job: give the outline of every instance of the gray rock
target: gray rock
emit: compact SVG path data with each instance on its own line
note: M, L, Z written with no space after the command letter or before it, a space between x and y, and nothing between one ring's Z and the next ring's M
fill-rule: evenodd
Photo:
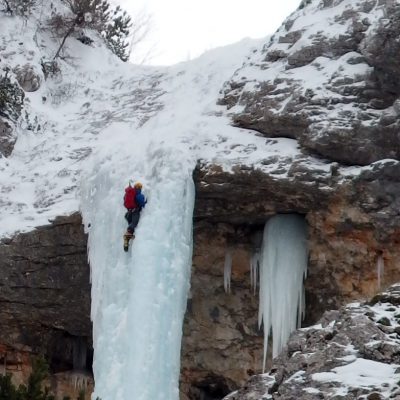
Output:
M37 91L40 87L41 83L43 79L42 76L42 72L36 67L30 64L24 64L26 65L16 67L14 70L17 80L19 84L25 92L33 92Z
M0 243L0 344L16 349L27 348L34 354L44 354L50 361L51 366L57 368L58 364L74 365L73 350L79 342L90 351L91 345L90 296L89 267L87 263L86 238L79 213L68 217L57 218L52 225L40 227L31 232L20 234L9 239L3 239Z
M232 79L226 83L220 103L225 104L230 108L239 103L242 111L234 113L232 117L235 125L255 130L268 137L288 137L298 139L305 153L311 152L322 158L348 165L365 165L386 158L400 159L400 117L397 111L397 103L400 96L400 69L398 65L400 21L400 5L390 0L382 0L376 7L373 1L354 3L351 8L342 9L337 1L319 1L301 3L304 9L293 13L288 24L283 25L264 48L262 62L251 60L244 67L247 71L249 67L266 71L264 80L251 85L252 90L246 90L246 75L241 76L241 70L237 71ZM327 29L316 33L308 28L308 23L301 20L307 17L307 9L313 6L313 12L329 7L332 14L324 14ZM310 90L307 77L317 76L324 71L324 78L318 78L318 85ZM348 75L349 65L359 65L359 73ZM328 61L339 68L331 71ZM282 89L275 81L285 82ZM241 82L241 88L236 86L235 82ZM381 19L374 19L378 12ZM330 34L341 30L341 34ZM275 71L269 75L268 70Z
M256 399L261 400L268 393L270 399L290 400L295 399L342 399L346 400L355 399L379 399L388 398L386 392L387 388L391 389L391 398L397 398L396 386L391 387L392 383L388 380L377 387L371 385L367 388L359 385L357 381L344 383L334 379L316 379L316 374L323 372L330 372L335 368L352 365L353 374L357 374L357 364L352 364L357 358L378 362L391 365L399 362L398 347L400 343L400 338L394 338L381 330L378 323L365 315L373 312L375 306L365 304L357 307L353 306L343 308L338 311L326 313L321 322L323 326L326 321L332 320L328 326L322 327L316 326L294 332L291 336L287 345L280 356L275 359L270 373L256 377L252 377L241 389L227 396L224 400L247 400ZM396 303L398 298L397 288L395 287L384 294L385 300L390 303L392 298ZM399 306L393 305L390 312L392 316L400 310ZM292 348L302 348L295 353L291 353ZM336 394L339 389L343 394ZM398 371L393 371L400 377Z

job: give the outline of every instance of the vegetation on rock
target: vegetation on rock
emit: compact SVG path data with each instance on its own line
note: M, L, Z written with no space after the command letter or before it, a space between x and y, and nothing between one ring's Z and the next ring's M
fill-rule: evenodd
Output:
M11 80L8 74L10 69L4 69L5 74L0 76L0 116L4 117L11 120L16 121L20 117L24 100L25 95L23 91L16 82L14 84Z
M62 37L61 43L53 59L59 58L67 38L73 34L79 28L85 28L92 29L101 35L109 49L123 61L127 61L129 57L129 45L131 33L132 23L131 17L123 10L119 6L112 8L108 0L61 0L68 8L70 12L68 15L62 13L51 3L53 14L49 22L49 26L52 32ZM19 15L25 17L29 16L33 8L37 4L37 0L0 0L5 7L4 11L12 15ZM82 36L77 39L86 44L90 44L94 41L85 35Z
M112 52L118 56L122 61L127 61L129 54L128 50L129 46L129 37L132 24L130 16L118 6L113 11L108 0L63 0L71 12L69 16L55 12L50 22L50 26L55 31L61 33L63 39L53 59L59 57L66 40L77 28L87 28L92 29L98 32ZM85 41L90 44L90 38Z
M29 377L27 385L20 385L17 388L12 382L12 374L0 375L0 400L55 400L55 395L50 394L50 390L48 387L44 387L44 381L48 375L48 365L44 358L38 358L33 360L32 368L32 372ZM85 400L85 392L81 391L78 396L77 400ZM64 397L63 400L71 400L71 397Z

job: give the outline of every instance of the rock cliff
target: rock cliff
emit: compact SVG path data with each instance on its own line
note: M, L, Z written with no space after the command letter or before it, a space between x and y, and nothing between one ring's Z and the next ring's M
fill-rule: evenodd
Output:
M91 336L89 267L87 263L86 236L83 231L80 214L75 214L68 217L58 217L51 225L39 227L34 232L24 233L1 241L0 249L0 363L4 372L12 372L16 383L25 381L31 370L31 358L38 355L45 355L49 362L52 377L49 383L55 392L77 394L76 382L84 382L84 387L91 384L92 341Z
M224 225L225 232L219 245L226 248L233 242L237 248L246 248L248 258L255 248L250 239L258 232L269 217L277 213L299 213L305 215L309 225L309 267L306 282L306 311L305 326L316 322L326 310L337 309L347 302L370 298L384 286L400 281L398 264L399 254L400 203L398 115L396 111L399 94L393 77L400 75L393 58L398 44L399 4L391 1L304 1L298 10L291 15L263 48L253 54L225 85L219 103L226 106L235 126L254 130L266 138L265 144L272 147L283 137L295 139L300 152L295 156L268 155L257 165L248 165L239 157L227 167L221 156L202 160L195 173L197 188L195 220L213 238L216 227ZM260 398L265 385L257 395L249 398ZM255 149L243 149L250 154Z

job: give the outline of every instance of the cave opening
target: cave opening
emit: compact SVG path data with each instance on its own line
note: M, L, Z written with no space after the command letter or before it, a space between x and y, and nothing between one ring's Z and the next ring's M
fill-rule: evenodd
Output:
M90 338L83 336L75 336L65 332L56 332L49 345L47 352L49 367L51 373L57 373L70 371L83 373L92 375L93 351Z
M195 400L220 400L233 391L230 389L224 377L211 374L206 377L206 378L199 382L194 383L191 388L189 394L189 398Z

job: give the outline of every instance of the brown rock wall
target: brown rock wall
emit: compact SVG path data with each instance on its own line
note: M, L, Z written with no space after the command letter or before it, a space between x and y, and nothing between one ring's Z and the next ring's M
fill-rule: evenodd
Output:
M75 386L76 379L66 380L65 376L73 374L87 376L84 380L89 393L93 385L91 374L92 351L91 345L90 297L89 267L87 261L86 238L79 213L66 217L59 217L50 225L40 227L31 232L19 234L10 239L2 239L0 246L0 364L6 372L12 372L16 383L25 382L30 373L32 356L44 355L49 363L52 374L48 383L56 393L67 395L76 393Z
M306 282L307 310L306 323L315 322L325 310L338 307L351 300L368 298L379 290L378 284L377 261L381 255L385 266L381 284L388 285L400 280L399 244L400 216L399 210L400 188L400 164L396 161L375 164L356 176L343 176L340 170L330 177L317 179L311 174L304 174L301 181L298 177L275 180L259 171L246 169L234 174L226 173L214 166L199 169L196 173L197 193L195 217L199 224L209 220L212 224L223 223L230 224L236 243L240 245L249 241L246 237L252 229L260 229L270 216L278 213L287 212L305 214L309 225L309 247L310 253L308 275ZM240 202L234 200L240 198Z
M185 319L182 349L182 363L181 390L188 399L219 399L236 388L239 383L244 383L249 376L260 371L263 344L262 333L257 326L258 310L258 297L250 286L249 262L251 253L250 243L236 245L227 241L227 236L235 234L225 224L211 224L196 227L191 287L191 294ZM232 261L231 293L226 293L224 289L224 271L225 251L229 245L233 248Z

